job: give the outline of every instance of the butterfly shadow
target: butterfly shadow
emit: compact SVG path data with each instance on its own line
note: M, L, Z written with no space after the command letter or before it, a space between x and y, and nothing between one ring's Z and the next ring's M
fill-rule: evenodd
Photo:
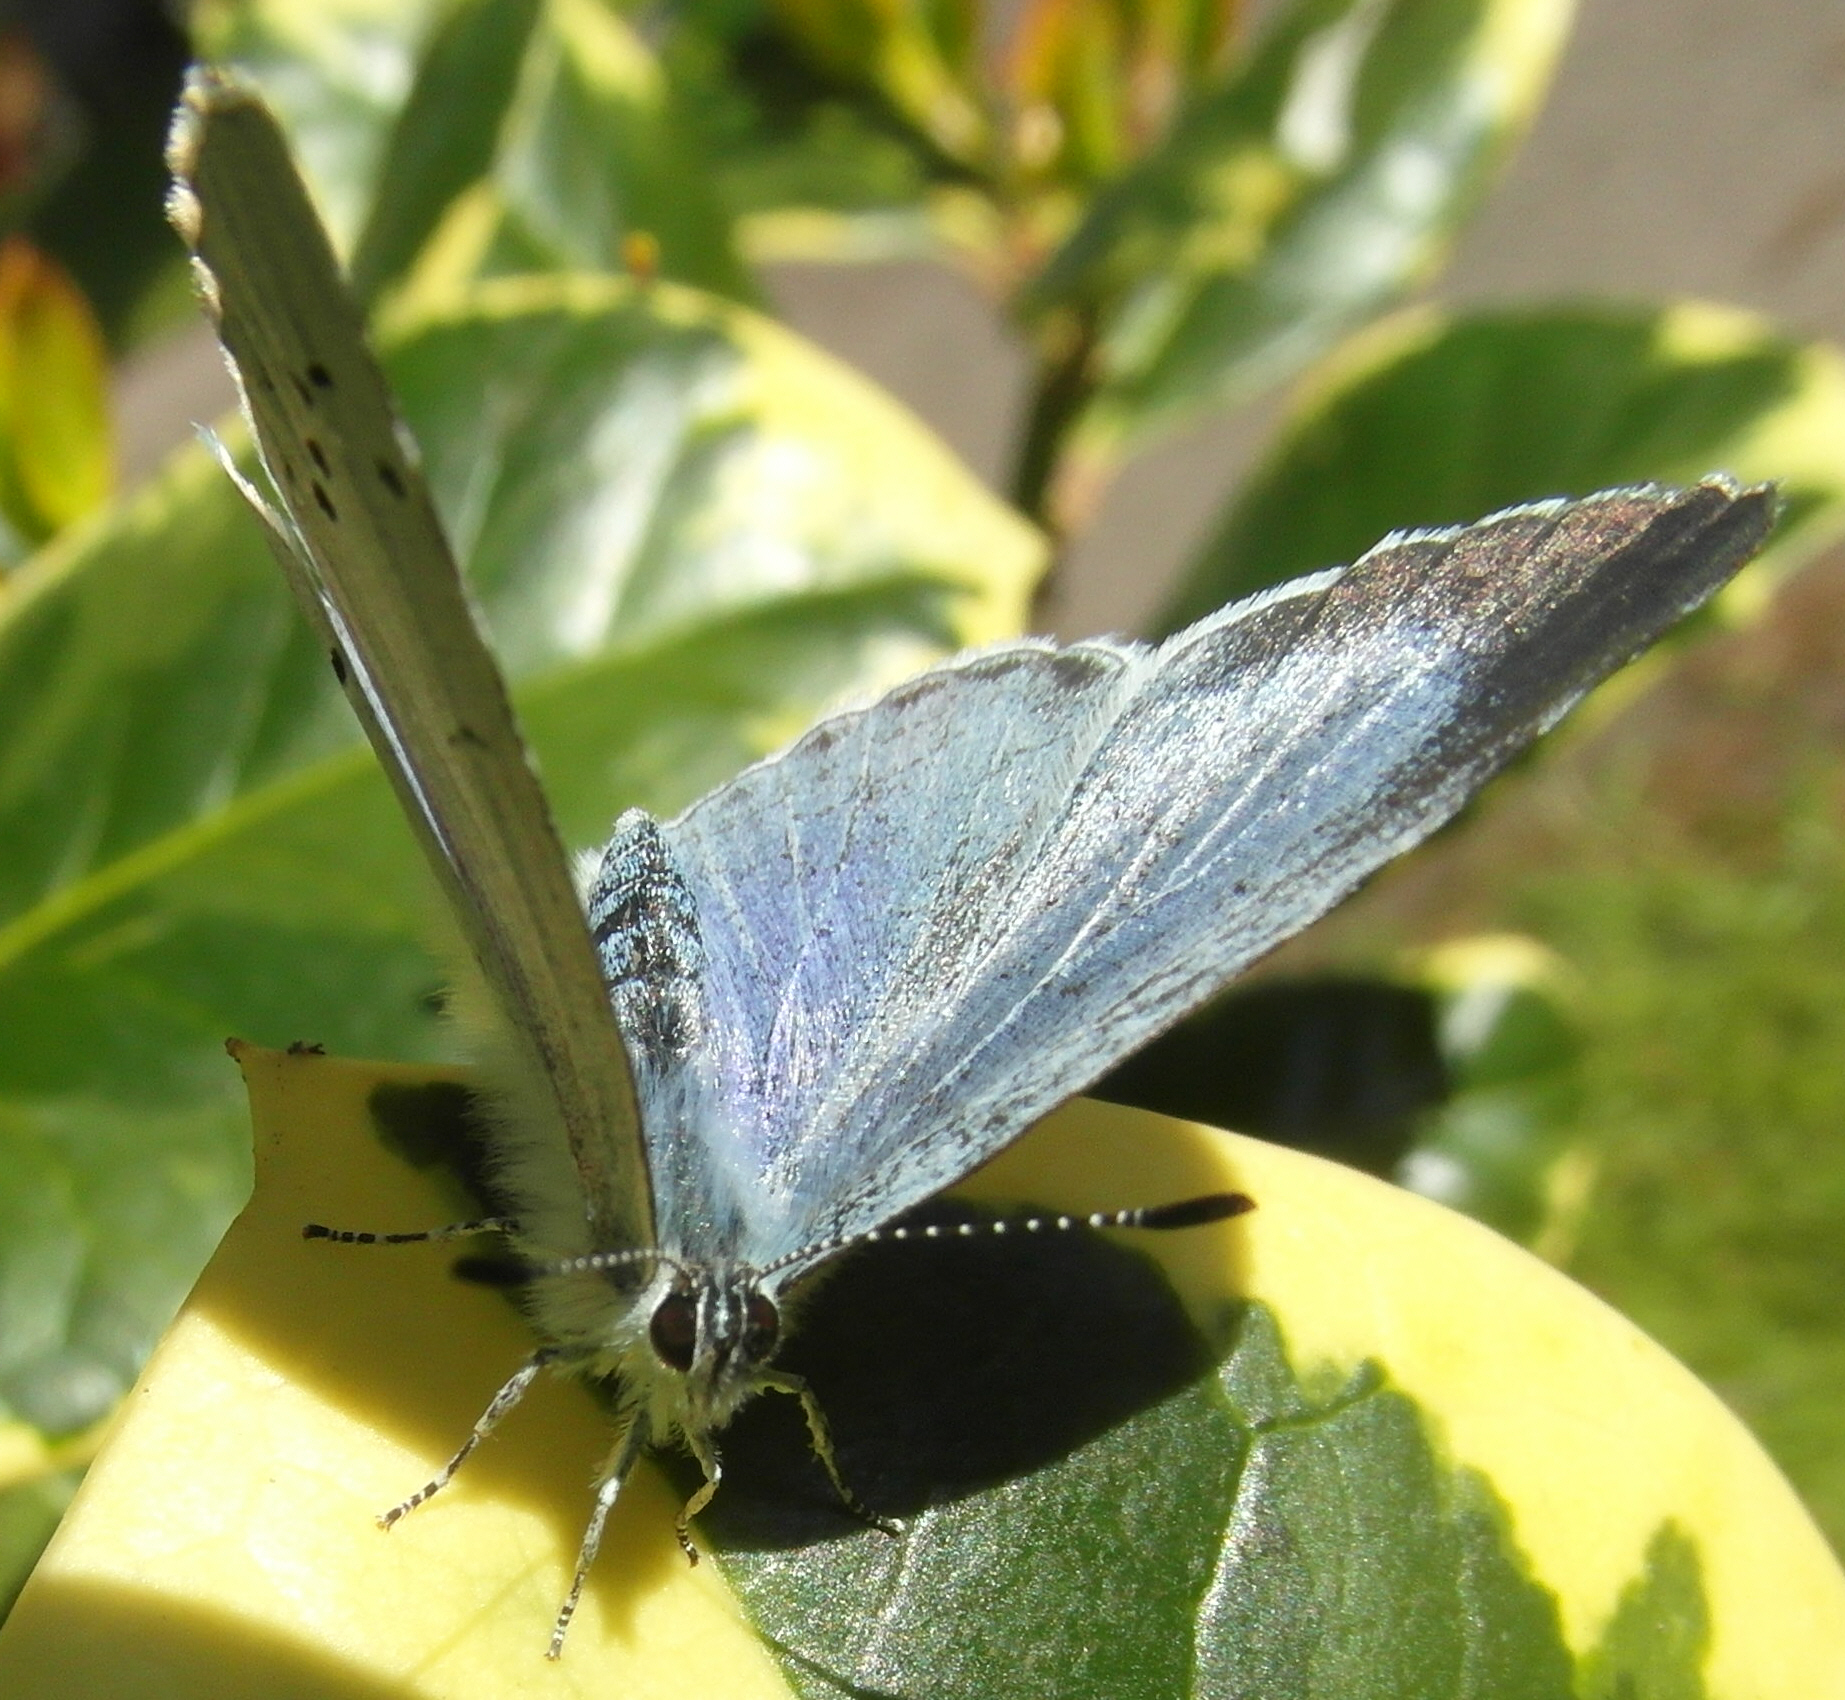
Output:
M778 1363L808 1379L826 1415L844 1480L876 1516L901 1520L1025 1476L1070 1454L1200 1377L1218 1356L1191 1320L1169 1282L1150 1259L1099 1232L1075 1230L873 1244L853 1253L820 1280L795 1313L796 1328ZM777 1551L860 1534L864 1525L841 1504L809 1442L797 1402L771 1394L748 1405L723 1434L724 1487L700 1521L702 1534L717 1548L740 1551ZM912 1224L991 1221L994 1211L958 1200L936 1200L904 1218ZM700 1478L689 1458L662 1460L675 1483L690 1494Z
M841 1477L875 1517L901 1520L981 1493L1063 1459L1209 1373L1228 1347L1241 1312L1231 1274L1208 1340L1158 1264L1118 1234L1078 1229L885 1241L845 1254L784 1302L786 1341L776 1366L807 1378L828 1421ZM774 1553L863 1535L866 1525L842 1504L813 1449L797 1400L767 1392L750 1402L718 1438L724 1467L722 1489L699 1520L698 1539L719 1551ZM485 1125L468 1089L453 1084L374 1093L371 1107L385 1144L419 1169L444 1171L488 1210L494 1207ZM1186 1141L1148 1141L1146 1127L1113 1128L1103 1165L1109 1174L1135 1173L1151 1197L1181 1198L1222 1186L1222 1173L1198 1167ZM940 1197L905 1215L906 1225L978 1223L1036 1213L1026 1201L1002 1211L965 1199ZM667 1450L656 1457L675 1489L688 1499L703 1479L690 1456ZM1160 1237L1191 1242L1193 1229Z

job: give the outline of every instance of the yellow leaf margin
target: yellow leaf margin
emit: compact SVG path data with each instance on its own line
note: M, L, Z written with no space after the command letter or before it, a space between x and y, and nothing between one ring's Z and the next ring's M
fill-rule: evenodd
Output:
M427 1080L430 1072L238 1047L256 1115L257 1189L129 1400L118 1427L0 1637L0 1692L37 1696L335 1697L786 1696L788 1688L711 1565L687 1568L671 1537L672 1495L648 1468L625 1496L561 1663L540 1656L586 1512L588 1481L607 1442L604 1419L583 1392L560 1381L540 1387L448 1492L386 1536L372 1520L435 1470L530 1343L498 1295L451 1280L444 1247L344 1248L300 1239L306 1219L382 1229L427 1225L451 1210L435 1180L404 1168L374 1140L365 1104L378 1082ZM1089 1210L1237 1186L1260 1199L1254 1216L1211 1229L1142 1237L1202 1319L1243 1293L1273 1307L1299 1369L1377 1359L1436 1425L1451 1462L1481 1470L1504 1498L1533 1573L1557 1592L1567 1640L1591 1647L1666 1517L1698 1545L1713 1621L1705 1678L1713 1700L1807 1700L1845 1692L1845 1578L1783 1479L1713 1396L1639 1331L1584 1291L1476 1224L1360 1174L1280 1148L1137 1112L1079 1101L970 1180L968 1194Z

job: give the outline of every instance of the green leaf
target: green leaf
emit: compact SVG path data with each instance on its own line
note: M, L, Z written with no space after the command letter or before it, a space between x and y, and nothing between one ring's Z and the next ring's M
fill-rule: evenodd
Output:
M1161 617L1160 629L1175 630L1221 602L1309 570L1351 560L1387 529L1460 523L1522 501L1642 482L1683 483L1714 470L1780 483L1785 509L1774 542L1719 602L1733 610L1758 605L1764 589L1845 526L1845 359L1826 344L1800 344L1736 310L1686 303L1659 309L1591 308L1447 316L1421 311L1403 314L1337 353L1306 387L1284 429Z
M995 137L983 96L974 84L975 8L964 0L773 0L773 14L780 29L799 44L820 70L848 85L876 91L894 112L943 157L973 166L990 166Z
M545 0L525 52L486 177L453 203L412 280L412 291L434 295L481 278L537 271L619 272L628 268L628 243L640 238L651 246L646 269L740 300L757 293L731 245L727 216L712 190L712 176L653 56L636 33L600 0Z
M1341 1387L1303 1388L1288 1360L1273 1313L1257 1302L1236 1317L1223 1359L1164 1395L1134 1378L1171 1351L1155 1286L1138 1291L1131 1257L1109 1269L1100 1252L1064 1257L1033 1243L996 1257L959 1247L884 1275L891 1290L849 1295L855 1315L810 1315L809 1334L852 1327L862 1358L850 1370L906 1405L870 1425L857 1402L828 1395L836 1430L861 1434L861 1453L923 1456L942 1482L944 1458L975 1459L1004 1480L971 1485L909 1517L901 1545L867 1534L726 1556L725 1569L804 1696L913 1691L947 1696L1240 1694L1358 1700L1371 1695L1549 1697L1568 1693L1571 1662L1552 1594L1528 1574L1503 1505L1479 1476L1442 1467L1418 1406L1369 1367ZM930 1343L937 1355L899 1379L903 1347L864 1337L872 1330ZM1096 1360L1110 1364L1105 1393L1143 1406L1113 1420L1096 1410ZM857 1601L877 1600L879 1633L868 1640ZM1017 1658L1021 1648L1044 1649L1044 1679ZM1072 1452L1073 1412L1096 1427ZM726 1455L749 1458L742 1419ZM980 1292L1006 1294L1005 1306L980 1305Z
M847 261L901 257L939 259L943 238L990 250L998 241L998 220L961 173L894 117L875 93L830 79L758 9L694 3L680 9L660 50L680 119L696 130L725 204L737 214L739 243L759 263L790 260Z
M1323 349L1428 276L1541 99L1573 9L1567 0L1295 0L1276 16L1243 70L1186 111L1163 146L1099 198L1027 297L1028 313L1071 312L1091 327L1090 400L1076 447L1082 461L1107 461L1126 445L1205 407L1225 405L1292 375Z
M6 1612L67 1507L80 1479L80 1472L73 1469L51 1470L0 1488L0 1617Z
M234 1080L219 1050L226 1032L426 1056L442 1041L429 1001L441 981L419 858L235 491L203 452L191 451L111 527L26 569L0 628L0 837L0 1120L8 1404L59 1431L88 1421L117 1395L220 1229L243 1184ZM834 697L886 682L948 649L1016 631L1041 544L895 404L784 331L686 292L579 279L498 286L393 338L387 360L426 454L432 485L497 636L568 842L595 846L627 803L674 810L803 726Z
M446 211L467 188L490 172L502 124L542 11L542 0L455 0L423 46L413 84L394 123L379 171L381 185L351 255L349 286L361 302L370 302L411 267Z
M259 5L208 5L195 28L203 53L257 83L286 126L337 251L351 256L355 288L366 301L414 273L413 289L426 299L505 272L625 269L624 238L644 232L656 245L661 274L743 300L755 292L731 244L727 214L710 188L711 175L649 49L603 0L425 0L403 7L384 0L342 0L332 7L298 0L260 0Z
M1574 982L1559 959L1527 937L1489 936L1451 941L1429 953L1417 978L1438 998L1440 1042L1451 1086L1446 1102L1423 1117L1396 1176L1404 1185L1478 1219L1547 1257L1571 1241L1578 1227L1593 1173L1593 1160L1573 1139L1581 1109L1585 1040L1572 993Z
M202 0L191 21L200 57L235 68L259 86L289 133L321 216L340 255L352 255L380 197L385 166L394 155L394 132L415 88L424 49L452 8L449 0ZM462 108L443 114L453 142L459 115L478 113L480 122L492 123L494 83L488 79Z

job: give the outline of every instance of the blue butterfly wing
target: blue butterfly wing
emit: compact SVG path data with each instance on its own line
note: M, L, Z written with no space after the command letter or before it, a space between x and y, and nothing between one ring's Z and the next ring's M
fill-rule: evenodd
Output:
M675 1162L691 1176L661 1220L715 1224L686 1249L765 1263L862 1232L951 1184L1454 814L1479 785L1598 681L1716 589L1758 545L1772 520L1772 495L1711 482L1690 491L1634 490L1510 511L1469 528L1390 539L1355 564L1228 608L1155 647L1015 645L945 664L864 709L836 716L659 830L699 943L699 1104L652 1145L656 1189Z
M975 962L984 944L983 916L1070 788L1089 750L1113 722L1113 691L1134 672L1128 652L1103 645L1068 651L1024 644L954 662L901 686L868 710L831 717L783 755L755 766L664 830L637 811L622 818L589 897L591 923L636 1071L664 1246L692 1261L727 1257L795 1233L812 1215L811 1129L850 1068L878 1066L862 1039L892 1019L894 1004L944 974L952 960Z

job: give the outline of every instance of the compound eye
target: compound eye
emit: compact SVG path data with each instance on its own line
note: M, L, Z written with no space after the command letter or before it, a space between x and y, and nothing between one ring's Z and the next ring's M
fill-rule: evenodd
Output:
M767 1359L777 1344L779 1333L779 1313L775 1304L765 1293L752 1292L746 1303L744 1349L752 1360L759 1362Z
M650 1323L649 1334L652 1346L663 1363L683 1373L689 1372L693 1364L697 1341L697 1304L691 1293L673 1292L665 1296L656 1307Z

